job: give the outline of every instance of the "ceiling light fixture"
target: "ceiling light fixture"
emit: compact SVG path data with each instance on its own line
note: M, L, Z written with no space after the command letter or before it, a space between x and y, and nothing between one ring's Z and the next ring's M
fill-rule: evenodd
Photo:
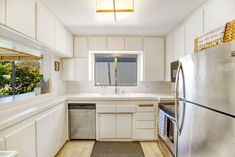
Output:
M99 13L114 13L114 20L116 21L117 18L116 17L117 13L134 12L134 0L96 0L96 12Z

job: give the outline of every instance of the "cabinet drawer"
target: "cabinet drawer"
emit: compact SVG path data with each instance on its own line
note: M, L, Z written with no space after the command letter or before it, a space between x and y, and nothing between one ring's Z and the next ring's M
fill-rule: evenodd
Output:
M136 107L132 105L117 105L116 110L117 113L135 113L136 111Z
M139 104L137 107L137 112L154 112L155 110L155 105L153 104Z
M155 121L136 121L136 128L139 129L154 129L155 127Z
M152 140L156 139L155 130L156 129L136 129L136 139L143 140Z
M155 121L155 113L153 112L143 112L139 113L136 113L136 120L141 120L139 121L144 120L150 120L151 122L151 120Z
M99 105L98 107L97 105L96 112L99 113L115 113L116 111L116 106L114 105Z

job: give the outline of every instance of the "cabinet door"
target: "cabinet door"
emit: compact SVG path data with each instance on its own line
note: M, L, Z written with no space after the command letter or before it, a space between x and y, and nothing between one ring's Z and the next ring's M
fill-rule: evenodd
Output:
M132 138L132 114L117 114L116 117L117 115L116 119L117 117L116 122L116 131L117 129L116 136L118 138Z
M75 81L75 59L63 59L62 61L63 80L66 81Z
M203 35L203 12L202 10L196 14L188 20L185 24L185 41L186 51L186 55L194 52L194 44L195 38L199 37Z
M60 51L61 53L65 55L66 53L66 47L67 49L66 45L67 33L65 29L62 24L58 21L56 21L56 49Z
M184 25L183 25L177 29L174 33L174 60L177 60L182 57L185 56L185 32L184 28L185 29Z
M1 138L0 141L0 151L4 151L5 149L5 142L4 138Z
M6 24L11 28L33 38L35 38L35 20L36 14L35 15L36 6L35 8L36 3L35 0L6 0Z
M103 138L115 138L116 136L116 115L114 114L100 114L99 119L99 130L100 136L98 136L102 139Z
M78 81L88 81L88 58L77 58L75 62L75 80Z
M143 39L140 37L126 37L125 40L125 50L128 51L139 51L143 50Z
M124 50L124 38L120 37L108 37L107 40L107 49L110 50L118 51L119 50Z
M203 33L208 33L208 32L213 30L226 24L226 22L230 21L235 19L235 1L233 0L214 0L204 8L204 28L205 32Z
M5 11L5 0L0 0L0 24L5 24L5 15L6 17L5 13L6 9Z
M69 57L73 57L73 36L68 32L67 31L67 35L66 38L67 36L66 45L66 55Z
M88 57L88 38L86 37L75 37L74 40L74 57Z
M5 137L6 141L6 150L15 150L19 152L18 157L36 157L36 146L35 129L35 123L32 123L28 125L21 128L10 134Z
M145 81L163 81L164 79L164 39L162 38L144 38L144 77Z
M165 80L167 81L171 81L170 66L170 65L173 60L173 34L171 34L167 36L166 39L166 55L165 70Z
M107 44L106 37L89 37L89 50L96 51L103 51L107 49Z
M54 154L55 150L55 144L53 140L54 140L54 115L53 113L49 113L44 115L43 116L36 120L36 127L37 147L37 157L52 157L56 154Z
M55 32L56 25L56 21L52 13L39 1L38 0L37 7L37 40L53 48L55 48L55 36L56 30Z
M66 119L65 104L60 105L56 110L55 108L54 126L55 126L54 130L55 130L54 134L54 138L55 144L54 142L55 148L55 153L57 153L62 147L65 143L67 138L66 135L67 137L66 127L67 129Z

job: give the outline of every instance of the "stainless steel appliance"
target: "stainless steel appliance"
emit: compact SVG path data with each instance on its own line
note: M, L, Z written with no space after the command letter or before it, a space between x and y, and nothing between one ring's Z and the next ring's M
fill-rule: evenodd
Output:
M174 83L176 78L177 71L179 63L179 61L173 61L175 62L171 62L171 70L170 68L171 72L170 70L171 74L171 82Z
M72 104L68 104L69 112L69 121L70 139L95 139L96 137L96 106L95 104L71 103Z
M159 124L159 136L160 142L159 142L161 146L160 147L161 150L167 154L166 156L175 156L176 144L177 139L177 135L175 119L175 112L174 114L175 109L175 105L171 103L160 103L159 106L159 120L158 118ZM163 150L161 149L163 146ZM162 121L164 122L161 122Z
M180 59L176 80L176 123L178 136L176 157L230 157L235 156L235 57L233 57L232 47L235 48L235 43L229 43L227 44L210 49L203 52L192 54Z

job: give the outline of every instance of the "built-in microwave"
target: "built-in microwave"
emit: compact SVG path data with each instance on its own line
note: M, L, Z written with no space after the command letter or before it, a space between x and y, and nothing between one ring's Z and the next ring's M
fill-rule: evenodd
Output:
M179 63L179 61L173 61L175 62L171 62L171 82L174 83L175 83L177 71Z

